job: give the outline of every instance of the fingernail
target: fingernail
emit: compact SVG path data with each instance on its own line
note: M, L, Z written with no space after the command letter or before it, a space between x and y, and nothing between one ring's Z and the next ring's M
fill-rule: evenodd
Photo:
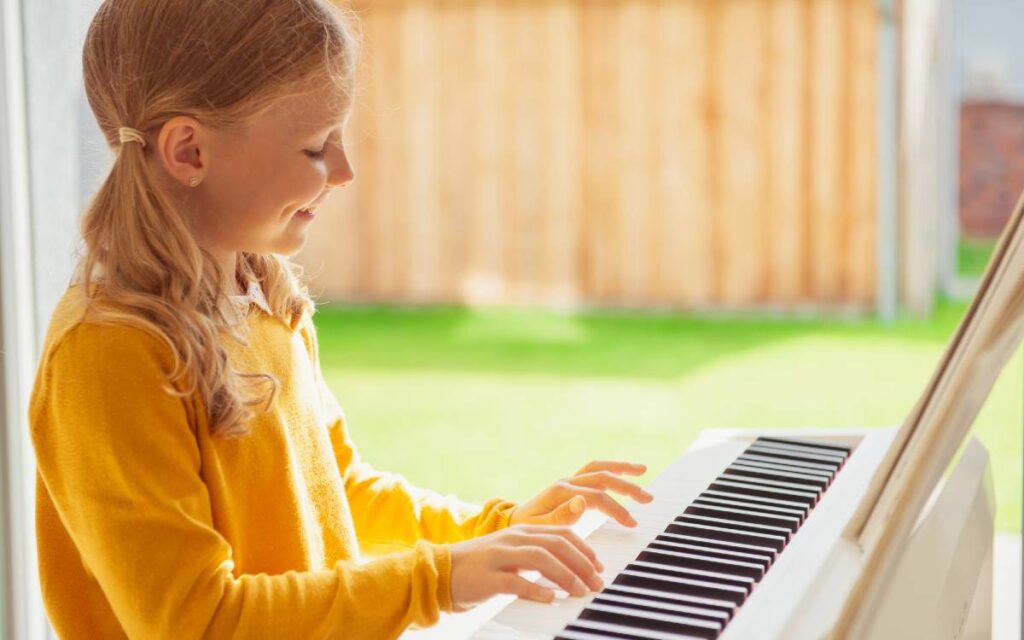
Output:
M591 582L591 591L599 591L604 587L604 583L600 576L595 574Z
M584 595L586 593L587 589L583 582L577 577L574 582L574 591L573 595L578 596Z

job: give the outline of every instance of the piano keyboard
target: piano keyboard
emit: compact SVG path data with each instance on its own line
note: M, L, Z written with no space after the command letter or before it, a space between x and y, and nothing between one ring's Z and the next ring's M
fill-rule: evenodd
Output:
M768 437L757 438L637 555L556 637L560 640L673 640L717 638L806 520L849 456L849 447Z

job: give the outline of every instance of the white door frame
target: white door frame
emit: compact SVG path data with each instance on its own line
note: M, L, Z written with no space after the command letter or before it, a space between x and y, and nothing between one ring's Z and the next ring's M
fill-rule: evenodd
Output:
M31 206L22 0L0 0L0 359L0 463L2 483L0 494L0 540L4 549L0 561L0 633L5 637L29 640L43 640L51 635L40 593L35 542L34 511L34 457L28 432L27 415L28 402L35 371L36 343L31 224Z

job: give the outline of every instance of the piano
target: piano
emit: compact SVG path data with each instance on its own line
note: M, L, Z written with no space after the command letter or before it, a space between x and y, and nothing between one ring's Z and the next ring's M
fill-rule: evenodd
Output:
M994 495L987 451L968 431L1002 369L1024 339L1024 194L1005 229L971 303L922 394L899 428L859 430L705 431L689 449L649 484L652 503L630 505L638 527L626 528L611 520L577 524L605 566L603 591L579 597L561 596L549 605L506 597L492 599L467 616L452 616L420 638L587 640L784 639L990 638Z
M563 593L552 605L504 598L496 615L459 635L436 635L491 640L518 638L580 640L674 640L686 638L826 638L861 564L857 546L842 536L895 434L896 429L853 430L704 431L690 448L646 487L656 497L652 503L629 505L639 526L629 529L606 517L586 538L605 564L603 591L574 599ZM992 481L985 448L973 438L919 521L891 586L893 590L863 638L989 638L991 610L991 556L994 510Z

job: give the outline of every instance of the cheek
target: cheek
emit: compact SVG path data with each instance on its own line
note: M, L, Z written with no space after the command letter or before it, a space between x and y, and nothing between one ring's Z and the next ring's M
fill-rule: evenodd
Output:
M322 163L304 157L287 177L287 184L284 188L290 193L288 204L294 207L308 204L319 198L324 188L326 180L326 170Z

